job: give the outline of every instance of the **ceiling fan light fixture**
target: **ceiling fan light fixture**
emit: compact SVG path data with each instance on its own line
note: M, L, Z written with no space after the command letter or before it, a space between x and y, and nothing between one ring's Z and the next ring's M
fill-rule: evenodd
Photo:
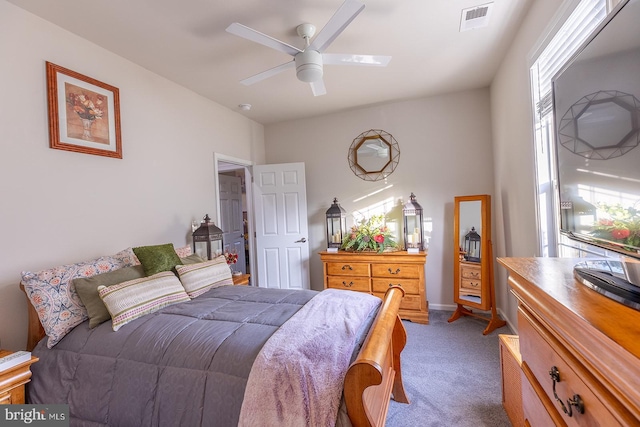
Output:
M322 56L319 52L312 50L306 50L295 55L296 74L297 78L301 81L309 83L321 81L323 75L323 67Z
M338 9L317 35L315 35L316 27L309 23L300 24L296 28L298 35L304 39L305 48L297 48L239 23L233 23L226 28L227 32L291 56L295 59L239 81L246 86L256 83L296 66L296 79L308 83L314 96L321 96L327 93L323 78L323 66L324 62L331 65L345 65L386 66L392 57L375 55L331 54L324 53L327 48L347 27L366 6L361 0L345 0Z

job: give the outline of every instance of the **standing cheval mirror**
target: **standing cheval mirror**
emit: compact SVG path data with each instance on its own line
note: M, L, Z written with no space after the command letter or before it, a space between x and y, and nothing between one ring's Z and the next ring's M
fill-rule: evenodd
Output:
M491 195L455 196L454 220L454 301L457 305L455 312L448 321L452 322L463 316L471 316L486 320L490 322L482 334L486 335L496 329L506 325L505 321L498 317L495 305L495 295L493 269L494 262L491 237ZM477 314L473 309L491 313L489 314Z

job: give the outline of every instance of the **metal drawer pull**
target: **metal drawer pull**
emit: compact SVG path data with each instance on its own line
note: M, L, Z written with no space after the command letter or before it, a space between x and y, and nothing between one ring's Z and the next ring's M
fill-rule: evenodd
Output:
M475 272L469 272L469 275L474 278L479 278L479 273Z
M398 286L398 287L402 287L402 284L400 283L397 284L389 283L389 287Z
M341 283L346 287L352 287L354 283L353 282L349 282L349 284L348 284L344 281Z
M556 390L556 383L560 383L560 376L558 368L554 365L549 372L549 374L553 382L553 393L556 400L560 404L563 411L566 414L570 417L572 417L572 406L575 406L577 410L580 414L584 414L584 404L581 398L578 394L574 394L573 399L567 399L567 405L566 407L561 398L557 395Z
M391 268L388 268L388 272L391 274L397 274L401 271L400 268L397 268L395 272L393 272Z
M342 268L342 270L348 269L349 270L353 270L353 268L349 265L343 265Z

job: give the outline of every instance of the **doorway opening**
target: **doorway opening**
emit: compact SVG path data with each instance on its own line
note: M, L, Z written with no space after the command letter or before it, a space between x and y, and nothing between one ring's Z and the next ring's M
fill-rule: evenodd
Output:
M216 197L217 215L219 225L223 232L223 251L237 254L237 263L230 265L236 274L249 274L249 284L256 284L253 273L254 257L254 246L253 213L251 191L251 168L252 162L214 153L214 162Z

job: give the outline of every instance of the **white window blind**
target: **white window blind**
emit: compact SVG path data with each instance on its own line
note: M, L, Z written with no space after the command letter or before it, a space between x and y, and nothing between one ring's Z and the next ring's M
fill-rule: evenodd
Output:
M540 117L550 112L552 107L551 86L551 79L567 62L571 58L603 19L606 15L606 0L582 0L538 58L533 67L532 74L537 81L533 82L535 89L536 111Z
M554 150L552 89L551 82L553 77L571 58L606 16L606 0L582 0L560 28L535 62L530 71L534 117L534 135L536 160L537 206L537 215L539 238L539 256L558 256L558 209L555 191L556 176Z

